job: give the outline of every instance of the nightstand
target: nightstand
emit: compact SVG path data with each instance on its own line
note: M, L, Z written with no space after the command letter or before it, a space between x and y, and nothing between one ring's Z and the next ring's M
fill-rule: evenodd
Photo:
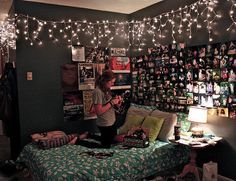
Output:
M196 160L197 154L196 150L200 149L204 149L207 147L216 145L221 139L222 141L222 137L218 137L206 138L205 137L201 138L196 138L181 136L179 140L175 140L174 137L170 137L169 140L172 143L180 145L187 146L191 149L190 156L190 160L188 164L184 166L183 170L178 177L183 177L189 172L194 174L197 181L200 181L200 178L198 170L196 164Z

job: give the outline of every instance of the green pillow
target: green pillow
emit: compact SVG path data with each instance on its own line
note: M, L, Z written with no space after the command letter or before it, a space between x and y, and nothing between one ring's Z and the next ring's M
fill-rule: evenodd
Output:
M145 118L142 124L142 127L150 129L149 130L149 138L150 142L154 142L156 139L161 129L162 125L164 121L164 118L160 118L149 116L145 117Z
M130 129L134 127L141 126L142 123L144 118L143 116L128 114L127 114L124 125L119 128L119 134L126 134Z

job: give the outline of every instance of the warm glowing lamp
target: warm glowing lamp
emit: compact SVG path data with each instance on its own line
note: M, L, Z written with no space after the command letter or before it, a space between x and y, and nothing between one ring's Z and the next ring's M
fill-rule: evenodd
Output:
M191 129L192 135L194 137L203 137L204 130L203 129L203 128L198 125L200 123L206 123L207 121L207 109L203 107L191 106L189 109L188 120L192 122L196 122L198 124L197 125L191 128L193 129Z

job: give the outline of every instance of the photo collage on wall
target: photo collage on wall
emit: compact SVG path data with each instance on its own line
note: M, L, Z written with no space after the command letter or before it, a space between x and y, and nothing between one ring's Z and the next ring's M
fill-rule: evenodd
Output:
M92 47L85 47L80 45L76 45L71 48L72 57L71 62L61 66L61 74L63 97L64 121L71 121L83 119L93 119L97 117L94 115L90 115L89 113L92 106L92 91L95 87L95 82L97 77L102 74L105 69L110 69L114 72L116 77L116 81L112 89L114 95L119 94L131 89L130 59L126 55L126 48L110 48L100 47L96 48ZM78 101L70 101L74 98Z
M235 94L236 88L236 41L231 41L231 42L200 46L191 47L185 48L184 44L180 44L164 46L156 46L158 47L148 49L148 55L136 57L131 59L132 79L132 101L140 104L156 106L163 110L180 111L186 112L189 105L201 105L212 109L216 109L216 111L211 111L221 116L229 117L235 119L236 119L236 98Z

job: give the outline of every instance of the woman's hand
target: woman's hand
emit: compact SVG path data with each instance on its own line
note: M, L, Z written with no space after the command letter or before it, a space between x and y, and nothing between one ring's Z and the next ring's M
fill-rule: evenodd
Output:
M111 102L113 105L117 105L117 106L121 105L122 99L122 97L120 96L114 96L116 97L112 99Z

